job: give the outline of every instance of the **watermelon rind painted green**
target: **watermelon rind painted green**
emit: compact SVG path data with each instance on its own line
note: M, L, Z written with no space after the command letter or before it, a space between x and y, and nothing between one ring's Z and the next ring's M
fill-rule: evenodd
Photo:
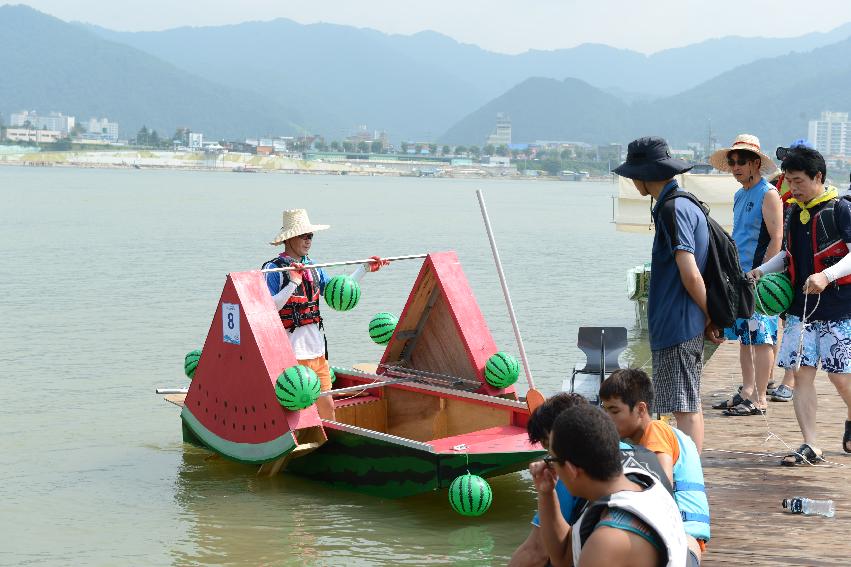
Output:
M181 417L184 423L202 443L217 453L234 461L249 464L260 464L278 459L292 451L296 445L296 441L292 432L288 431L276 439L261 443L243 443L227 440L217 435L205 427L191 412L185 405L181 412Z
M348 311L356 307L362 294L358 282L349 276L343 275L339 275L332 278L326 285L324 291L323 296L327 305L333 309L339 311Z
M392 337L398 322L397 317L391 313L385 312L380 312L373 316L369 324L369 334L371 339L377 344L382 345L386 345Z
M493 387L502 389L513 385L517 380L519 376L519 363L516 358L507 353L500 351L489 357L485 365L485 380Z

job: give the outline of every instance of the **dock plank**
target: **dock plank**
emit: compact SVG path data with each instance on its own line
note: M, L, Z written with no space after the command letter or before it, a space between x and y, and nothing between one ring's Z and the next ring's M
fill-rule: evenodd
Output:
M768 416L724 417L710 405L730 396L741 382L738 343L728 341L719 347L704 368L702 393L705 421L705 440L702 458L712 517L712 539L704 556L703 565L850 565L851 555L843 540L851 531L851 456L842 452L841 443L846 415L845 406L824 372L819 372L816 379L818 395L818 443L830 465L820 466L784 467L779 466L780 456L788 452L785 443L795 449L802 441L792 403L770 402ZM831 519L784 513L781 505L782 499L795 496L835 500L836 516ZM782 378L782 369L777 368L774 377L777 384Z

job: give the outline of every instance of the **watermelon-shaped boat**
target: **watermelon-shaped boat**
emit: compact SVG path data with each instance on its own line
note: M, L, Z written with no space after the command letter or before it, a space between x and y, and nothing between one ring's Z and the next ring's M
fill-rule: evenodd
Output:
M518 399L512 386L496 389L484 380L485 362L498 351L454 251L427 255L393 334L379 363L349 369L335 368L335 421L321 420L314 406L298 411L284 410L275 397L275 380L286 369L297 363L262 274L256 271L229 274L188 393L168 398L182 407L183 439L230 459L257 466L260 474L292 473L340 487L388 497L400 497L448 487L455 478L467 472L487 478L517 471L543 452L540 446L529 444L525 428L529 414L527 405Z

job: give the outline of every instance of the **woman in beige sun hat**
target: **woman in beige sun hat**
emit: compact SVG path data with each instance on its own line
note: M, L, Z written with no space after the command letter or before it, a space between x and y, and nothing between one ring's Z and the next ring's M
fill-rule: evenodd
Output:
M732 146L718 150L711 155L709 159L710 163L715 169L725 172L732 172L732 166L728 160L730 152L749 152L756 155L761 160L760 172L767 176L775 172L777 168L771 158L761 150L759 138L757 136L749 134L740 134L735 139Z
M312 369L320 379L322 392L331 389L330 368L327 359L327 348L319 305L319 298L330 278L322 268L311 267L312 261L308 255L316 232L328 229L330 225L312 224L305 209L293 209L283 211L282 227L270 244L277 246L284 245L284 251L263 265L263 269L288 267L305 268L294 271L265 273L266 282L280 316L298 363ZM375 272L388 262L374 255L373 261L359 266L350 276L358 281L366 272ZM320 396L316 403L320 418L334 420L334 405L331 396Z

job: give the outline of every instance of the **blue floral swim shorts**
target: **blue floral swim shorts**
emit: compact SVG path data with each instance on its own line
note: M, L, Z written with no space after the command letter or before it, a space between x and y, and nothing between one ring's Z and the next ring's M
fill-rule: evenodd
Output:
M824 370L830 373L851 373L851 319L833 321L820 321L808 322L803 335L802 366L818 367L819 363ZM799 346L801 337L801 319L796 316L788 315L786 322L782 342L778 356L778 366L785 368L793 367L797 364Z
M778 316L766 316L755 312L753 317L749 319L740 318L736 320L735 326L730 328L725 328L725 338L732 340L740 340L743 345L773 345L777 343L778 331Z

